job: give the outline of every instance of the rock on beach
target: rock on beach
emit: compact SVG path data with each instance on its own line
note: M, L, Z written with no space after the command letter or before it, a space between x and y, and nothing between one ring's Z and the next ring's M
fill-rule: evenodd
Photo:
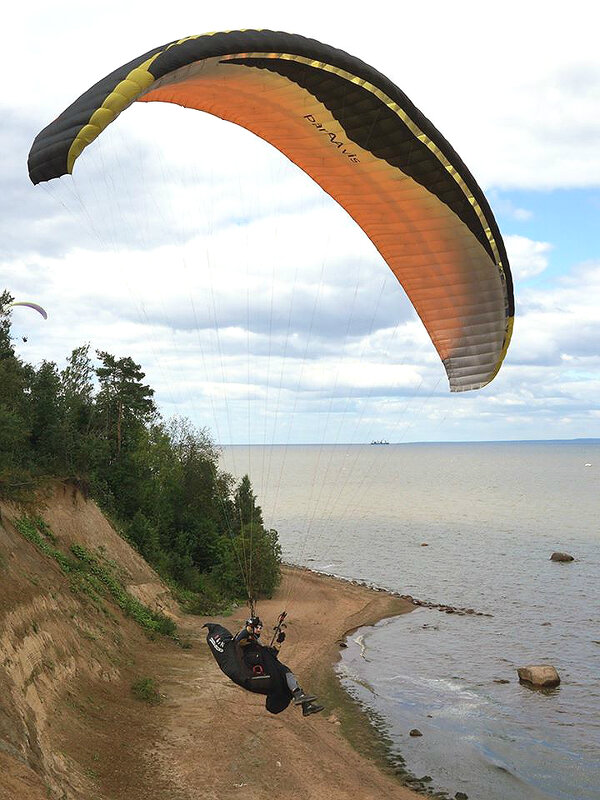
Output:
M530 666L521 667L517 670L520 682L528 684L535 687L539 687L548 688L560 685L560 677L555 667L551 665L528 665Z
M569 554L562 552L553 552L550 558L550 560L558 562L569 562L574 561L574 557Z

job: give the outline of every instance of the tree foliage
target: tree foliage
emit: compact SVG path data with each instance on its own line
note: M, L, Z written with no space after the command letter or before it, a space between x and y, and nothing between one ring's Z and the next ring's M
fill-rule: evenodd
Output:
M247 475L238 483L219 468L219 451L207 428L196 428L188 419L175 418L165 423L156 410L153 389L144 382L142 367L129 357L119 357L99 349L95 364L88 343L73 350L62 370L47 360L35 368L17 358L10 333L10 293L0 293L0 499L18 499L46 478L72 482L92 495L146 560L190 597L198 610L208 611L211 604L271 594L278 583L281 552L276 532L264 527L262 512Z

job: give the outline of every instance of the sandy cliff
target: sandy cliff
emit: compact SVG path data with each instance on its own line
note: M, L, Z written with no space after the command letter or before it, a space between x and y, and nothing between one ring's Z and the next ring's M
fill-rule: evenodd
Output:
M24 515L16 508L0 504L0 798L94 797L93 755L90 765L79 763L64 745L76 730L83 737L92 737L93 724L86 726L86 714L95 710L98 687L117 696L126 692L136 672L136 651L148 649L148 639L134 622L124 616L108 598L99 606L77 588L56 562L18 532L14 523ZM40 512L56 540L50 545L67 553L74 542L114 562L124 583L149 606L167 613L177 613L177 605L151 568L110 526L95 504L69 489L59 489Z
M45 551L19 531L21 511L0 504L0 800L180 800L244 798L252 800L298 798L414 798L418 796L379 769L369 725L342 693L331 669L339 654L338 640L350 629L411 608L403 600L305 572L287 569L279 596L262 604L259 611L268 624L276 619L286 596L291 619L282 659L292 666L308 689L318 692L328 707L325 713L305 720L295 707L274 718L265 712L262 698L237 689L218 669L205 644L204 619L182 616L174 600L153 570L120 538L94 504L72 490L60 488L40 512L46 524ZM83 547L116 575L131 593L152 608L174 617L192 649L183 649L170 638L148 635L107 596L100 596L63 568L52 552L70 553L71 544ZM161 688L162 704L150 705L133 696L132 683L142 677L152 677ZM246 610L221 621L232 629L241 624ZM362 755L349 745L348 734Z

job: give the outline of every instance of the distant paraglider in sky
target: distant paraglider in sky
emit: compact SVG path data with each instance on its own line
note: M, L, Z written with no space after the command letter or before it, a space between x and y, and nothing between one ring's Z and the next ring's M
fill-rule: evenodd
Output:
M135 101L161 101L201 110L244 127L273 145L310 176L345 209L369 237L403 287L426 328L446 370L452 392L482 388L494 378L503 363L512 333L514 310L512 280L502 236L484 194L457 153L435 127L387 77L348 53L298 35L264 30L244 30L193 36L158 47L128 62L91 87L35 138L29 157L29 174L34 185L72 172L78 155Z
M21 306L30 308L36 311L42 316L44 320L48 320L48 315L45 309L41 306L35 303L26 301L20 301L18 302L14 302L7 307L10 308Z

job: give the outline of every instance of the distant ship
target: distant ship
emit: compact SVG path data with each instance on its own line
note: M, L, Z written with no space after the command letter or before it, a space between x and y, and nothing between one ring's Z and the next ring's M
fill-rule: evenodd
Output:
M371 443L371 445L389 445L389 441L385 440L373 440Z

